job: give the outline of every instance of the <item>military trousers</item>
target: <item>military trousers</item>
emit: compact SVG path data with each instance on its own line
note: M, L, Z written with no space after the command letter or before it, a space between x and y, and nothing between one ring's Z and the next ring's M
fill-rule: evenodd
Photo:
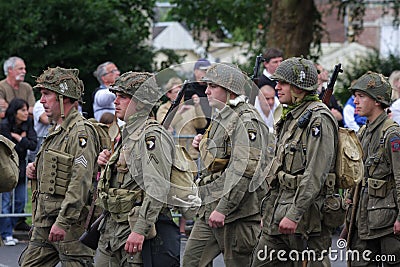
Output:
M157 234L154 238L150 239L144 240L142 252L133 254L128 254L125 250L123 245L115 251L111 251L109 246L104 242L99 243L98 254L96 258L96 266L101 267L105 266L112 267L126 266L127 267L180 267L180 235L178 226L167 216L160 214L155 225ZM124 239L125 241L128 237L127 235ZM100 241L104 241L101 238Z
M312 234L306 239L301 235L296 234L288 235L269 235L263 232L253 252L251 267L300 267L306 264L310 267L330 267L331 265L328 255L331 244L331 230L327 227L323 226L322 231L317 234Z
M60 261L63 267L70 267L93 266L95 251L84 245L79 240L79 238L84 231L83 226L76 225L72 225L70 229L67 233L63 241L53 242L48 241L48 237L50 232L51 227L34 227L28 246L22 253L19 260L20 266L29 267L56 266Z
M355 267L362 266L374 267L377 266L400 266L400 236L392 234L373 239L367 240L362 240L358 238L358 234L357 229L354 233L353 243L351 241L351 253L348 253L351 263L350 265Z
M221 253L223 253L225 265L234 267L236 266L241 267L249 265L252 251L257 242L257 238L261 230L259 217L258 215L240 219L230 223L226 223L223 228L211 228L203 217L196 220L193 228L186 245L183 260L183 267L207 266Z

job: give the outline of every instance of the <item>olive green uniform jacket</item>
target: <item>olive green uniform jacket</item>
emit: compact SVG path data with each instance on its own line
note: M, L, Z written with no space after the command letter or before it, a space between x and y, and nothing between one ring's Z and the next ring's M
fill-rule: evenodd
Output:
M364 240L378 238L393 233L393 226L396 220L400 221L399 206L400 208L400 128L398 125L390 127L387 131L386 138L383 140L383 130L384 122L389 119L384 111L377 119L371 123L367 123L364 130L360 130L360 138L364 153L364 177L363 186L361 190L359 204L357 212L356 222L359 238ZM384 144L383 148L379 142ZM373 162L377 163L375 167ZM384 150L380 153L381 148Z
M93 178L97 172L97 159L98 151L100 146L96 132L86 121L77 110L73 109L69 113L61 125L51 128L47 137L44 141L38 154L36 160L36 167L38 187L39 193L36 199L37 203L33 218L35 227L50 227L54 224L68 232L71 225L78 224L84 225L88 212L88 205L90 202L90 191L92 184Z
M267 178L271 187L270 194L263 208L263 231L270 235L277 235L281 234L278 230L280 221L285 217L299 224L295 233L307 234L320 232L322 227L322 207L326 193L325 184L328 173L334 172L338 137L337 123L327 107L320 102L304 102L288 113L285 120L279 120L276 125L277 144L273 161ZM312 110L308 120L303 120L303 124L299 125L298 121L308 110Z
M170 216L169 210L165 206L167 195L169 191L169 185L174 144L172 137L165 129L154 120L135 114L129 120L122 130L122 143L116 149L106 166L104 174L100 179L98 187L100 204L111 215L106 217L105 228L101 231L100 244L105 245L107 250L115 251L124 246L129 235L133 231L148 238L160 212ZM137 220L130 226L129 221L136 214Z
M240 102L236 105L227 105L215 115L209 127L200 144L200 154L206 168L208 168L208 172L203 177L200 183L201 186L200 191L204 205L202 205L199 211L199 216L207 221L212 211L216 210L226 216L225 223L232 222L236 220L254 215L259 215L259 201L266 192L266 184L264 180L261 176L262 171L265 167L269 158L267 153L268 133L268 129L259 114L252 105L244 102Z

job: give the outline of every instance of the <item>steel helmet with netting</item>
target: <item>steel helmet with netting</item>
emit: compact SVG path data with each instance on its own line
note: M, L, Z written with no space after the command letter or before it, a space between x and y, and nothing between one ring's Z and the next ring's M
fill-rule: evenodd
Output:
M318 74L313 62L309 60L299 57L294 57L285 60L280 64L271 78L275 80L282 81L295 86L303 90L308 91L313 91L317 89L318 85Z
M358 79L356 81L349 89L353 93L358 90L364 92L377 101L384 105L385 107L389 107L391 104L391 100L392 88L389 82L387 77L379 73L369 71Z
M213 83L222 87L236 94L237 95L241 95L245 93L244 89L246 81L245 75L236 65L227 63L214 63L208 69L205 75L201 80L201 81L209 83Z
M44 88L55 92L61 95L77 100L81 99L84 91L84 86L82 81L78 78L79 70L77 69L67 69L59 67L49 68L42 73L36 80L36 84L33 88L37 90Z
M155 77L153 74L146 72L134 72L130 71L125 73L118 77L115 83L111 86L110 91L115 92L120 92L129 95L135 99L135 100L147 105L153 106L159 99L163 94L163 93L159 86L157 85Z

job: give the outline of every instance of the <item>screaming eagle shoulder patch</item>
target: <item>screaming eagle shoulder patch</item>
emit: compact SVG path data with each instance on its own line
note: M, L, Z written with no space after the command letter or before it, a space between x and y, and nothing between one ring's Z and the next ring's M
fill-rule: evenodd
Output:
M79 146L83 148L85 148L87 144L87 137L85 136L81 136L78 138L79 142Z
M154 136L148 136L150 137L146 137L145 141L147 150L154 150L156 145L156 137Z
M316 126L312 126L311 131L312 136L315 137L319 137L321 132L321 126L319 125L314 125Z
M251 141L255 141L257 136L257 132L255 130L249 129L248 132L249 140Z

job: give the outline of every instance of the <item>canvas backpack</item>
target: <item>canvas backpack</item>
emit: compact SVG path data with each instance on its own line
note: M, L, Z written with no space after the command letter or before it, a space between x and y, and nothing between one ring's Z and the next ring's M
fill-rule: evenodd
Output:
M88 120L91 124L96 132L98 136L100 144L100 148L101 150L106 149L110 149L111 147L111 138L108 132L109 126L107 125L96 121L95 119L91 118L92 119L88 119Z
M335 170L336 175L336 179L335 186L341 189L345 189L353 187L359 181L363 178L364 174L363 153L361 144L354 130L347 128L339 127L338 132L338 143L336 163Z
M1 171L0 178L0 193L5 192L9 192L14 189L17 184L19 176L19 160L18 155L14 148L16 146L13 142L2 135L0 135L0 167Z

